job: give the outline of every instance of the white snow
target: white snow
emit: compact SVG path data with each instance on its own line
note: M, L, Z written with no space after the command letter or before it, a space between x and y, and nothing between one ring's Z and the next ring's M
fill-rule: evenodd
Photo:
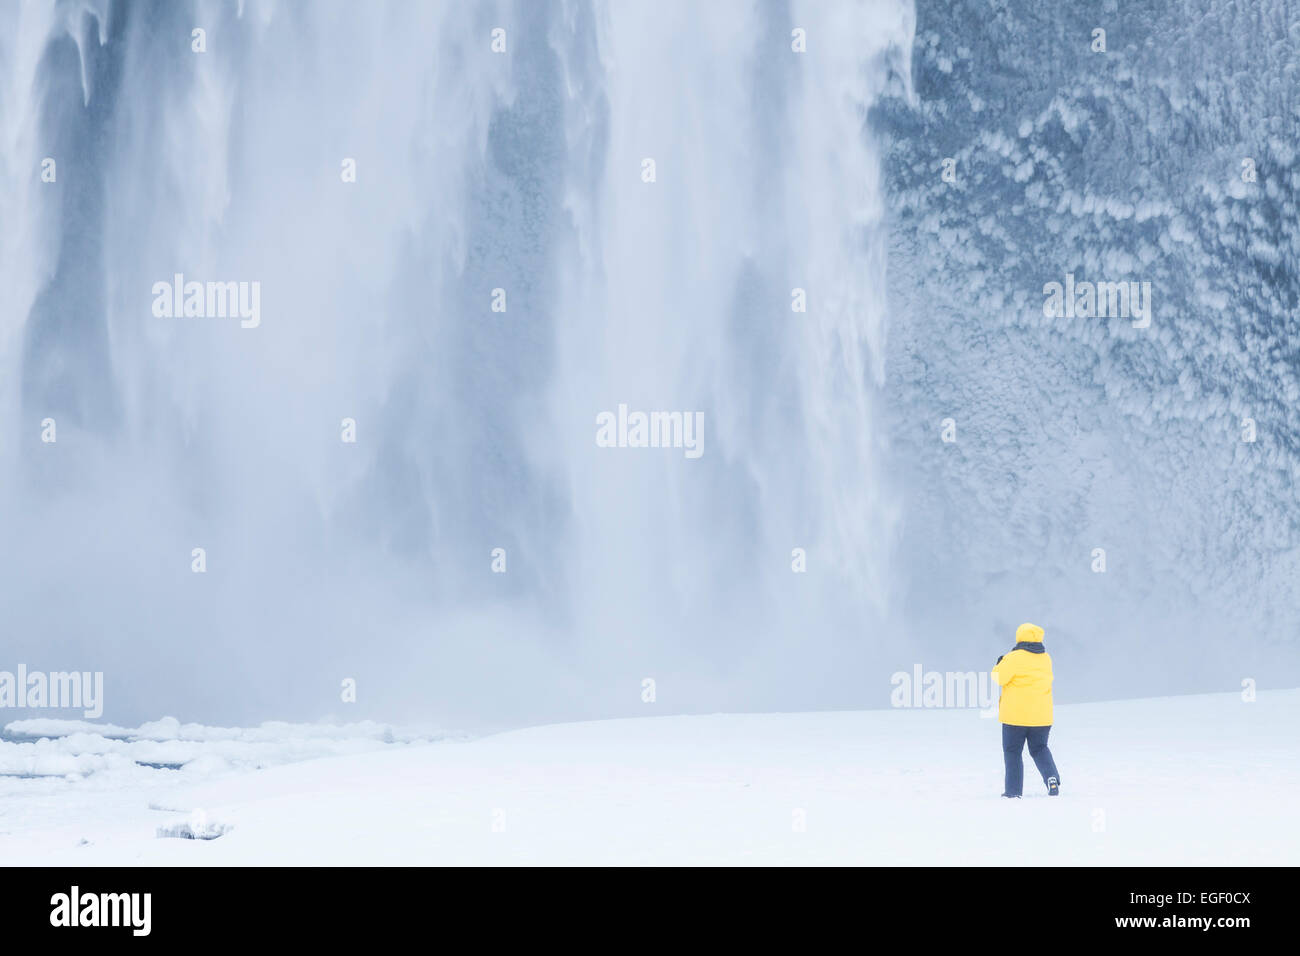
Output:
M18 779L0 807L0 861L11 864L991 864L995 865L1300 864L1300 827L1293 809L1300 773L1295 727L1300 726L1300 690L1261 692L1253 703L1233 693L1058 706L1051 743L1062 777L1062 796L1047 798L1026 754L1026 799L1003 800L999 726L973 710L915 710L659 717L537 727L466 741L399 745L193 781L175 772L51 781ZM187 829L207 839L159 839L160 831L183 835Z

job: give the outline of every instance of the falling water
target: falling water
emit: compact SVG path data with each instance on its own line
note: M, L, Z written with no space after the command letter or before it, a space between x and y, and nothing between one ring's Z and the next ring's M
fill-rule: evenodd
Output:
M658 711L864 706L858 687L888 641L890 544L896 521L876 411L885 329L882 189L866 111L885 90L907 91L911 4L881 3L22 3L0 12L0 277L7 293L0 328L0 665L105 672L105 718L125 723L167 714L206 721L341 714L340 682L357 680L356 716L428 716L494 722L645 713L644 679L654 679ZM597 415L619 409L700 413L702 450L597 447ZM155 315L155 285L185 281L259 283L261 322Z

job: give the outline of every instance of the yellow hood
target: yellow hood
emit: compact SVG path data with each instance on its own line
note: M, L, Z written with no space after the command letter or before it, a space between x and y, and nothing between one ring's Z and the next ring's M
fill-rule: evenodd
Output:
M1016 634L1016 642L1042 642L1045 633L1043 628L1031 623L1024 623L1018 627Z

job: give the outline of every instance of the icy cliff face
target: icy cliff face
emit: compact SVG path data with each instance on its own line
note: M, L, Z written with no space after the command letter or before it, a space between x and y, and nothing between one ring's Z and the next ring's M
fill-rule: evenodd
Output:
M518 3L23 3L0 9L0 278L7 292L0 328L0 599L6 667L105 672L105 719L131 724L162 712L213 723L336 713L343 681L356 680L358 718L507 722L668 710L884 707L896 669L982 670L1025 618L1046 626L1066 699L1236 687L1240 680L1295 681L1297 609L1296 31L1281 3L1043 8L1034 3ZM1044 315L1045 285L1137 282L1141 316ZM256 317L185 315L186 282L257 290ZM689 446L638 448L624 426L640 412L700 423Z
M1295 683L1300 619L1300 406L1300 229L1296 145L1300 122L1296 20L1287 3L1046 4L971 2L919 4L913 63L915 101L899 97L874 112L872 128L887 141L886 186L891 201L890 314L886 399L905 524L899 561L908 570L907 618L930 647L976 638L990 623L1006 634L1022 618L1044 622L1054 651L1070 663L1069 685L1090 695L1237 686L1242 679ZM1075 281L1151 283L1150 327L1126 318L1045 317L1045 284ZM941 441L942 420L954 419L956 442ZM1105 551L1105 573L1095 573L1097 548Z

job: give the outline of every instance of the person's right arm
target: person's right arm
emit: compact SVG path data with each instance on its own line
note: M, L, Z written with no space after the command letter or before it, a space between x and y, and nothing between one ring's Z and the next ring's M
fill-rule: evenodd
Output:
M992 671L992 675L999 686L1004 686L1009 683L1014 679L1015 675L1012 662L1007 660L1006 655L1000 656Z

